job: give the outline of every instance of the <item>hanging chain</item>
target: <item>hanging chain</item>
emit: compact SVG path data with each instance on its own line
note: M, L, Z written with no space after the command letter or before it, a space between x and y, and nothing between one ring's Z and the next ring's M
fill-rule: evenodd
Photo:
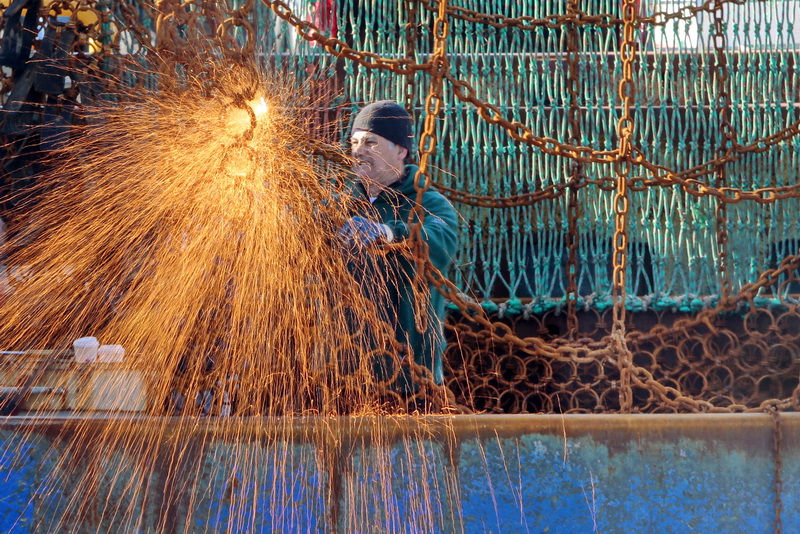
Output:
M722 0L717 0L714 13L714 32L713 36L715 47L715 78L717 85L717 103L720 120L719 130L722 138L718 156L723 157L734 141L733 129L730 121L731 115L729 92L730 84L727 65L725 27L723 5ZM717 199L717 204L715 208L718 250L717 255L722 299L728 299L730 292L730 282L727 221L728 221L726 203ZM715 188L720 189L726 185L726 165L720 164L716 168Z
M368 68L387 70L398 74L407 75L417 71L430 70L434 68L432 63L433 59L427 62L417 64L407 58L390 59L371 52L354 50L347 45L344 41L326 36L311 22L303 20L293 13L291 9L285 2L278 0L260 0L263 4L270 8L277 16L286 21L295 29L300 37L306 40L320 43L327 52L339 58L348 59Z
M425 70L432 78L426 102L425 130L422 134L420 172L415 183L420 195L433 184L429 170L436 143L435 117L441 112L443 81L448 81L458 99L473 106L485 121L505 129L513 139L540 148L543 153L572 159L576 163L615 163L616 178L588 179L580 167L572 167L571 180L532 193L503 198L476 195L437 185L442 190L458 201L489 207L519 206L575 194L582 188L592 184L605 191L613 184L615 221L614 248L614 285L613 332L596 343L567 339L547 340L536 337L524 338L517 335L512 326L490 320L478 303L467 298L430 263L423 246L411 243L418 273L463 312L463 316L483 328L476 330L460 330L461 334L473 336L479 345L512 347L538 361L567 362L578 365L602 362L620 370L620 412L634 411L633 387L646 389L653 401L677 410L717 412L722 411L749 411L754 409L740 404L721 406L683 394L677 385L661 384L650 369L635 365L628 344L663 339L696 326L715 332L711 319L713 311L677 323L672 332L665 325L657 325L646 337L637 332L626 333L626 284L629 204L630 192L653 186L673 187L677 185L694 196L716 196L722 204L750 200L765 203L797 196L798 185L747 191L725 187L723 182L712 186L696 178L715 173L718 166L728 164L746 152L758 152L792 137L797 124L745 147L741 146L683 172L676 172L649 162L633 142L634 122L631 114L634 96L633 69L637 54L634 31L640 20L633 0L624 3L624 28L620 51L622 74L619 90L623 114L617 125L619 144L617 150L599 151L580 146L580 111L577 85L570 84L570 135L567 143L536 135L524 124L505 120L499 108L481 100L472 86L454 77L447 67L441 29L450 10L444 3L438 4L436 49ZM576 228L579 215L576 197L567 197L572 228ZM788 262L778 269L765 273L759 281L758 286L792 268ZM649 178L631 176L634 165L652 171ZM579 26L582 15L574 10L574 25ZM415 289L424 296L423 284L416 280ZM570 50L578 50L573 39ZM578 250L573 247L570 252L574 256ZM577 69L570 73L578 78ZM576 291L576 283L569 288Z
M625 340L626 292L626 283L625 274L627 263L627 248L628 244L627 219L629 212L629 194L627 190L628 179L632 165L631 141L633 134L633 121L630 113L634 102L633 66L636 58L635 27L637 15L636 10L637 0L624 0L622 9L624 24L620 55L622 66L622 78L619 85L619 96L622 102L623 114L617 125L617 132L619 139L619 159L616 164L618 180L614 203L615 220L613 268L613 313L612 342L619 353L620 361L620 408L623 413L630 413L633 403L633 395L631 385L632 356Z
M567 244L567 290L566 294L567 312L567 337L572 340L577 336L578 330L577 304L578 292L577 280L578 262L578 222L580 215L577 187L573 186L569 188L567 212L568 223ZM573 164L569 182L576 185L581 178L582 167L580 163Z
M652 163L627 139L632 155L632 161L652 173L651 179L636 178L638 187L651 186L669 187L677 185L693 196L716 196L721 202L730 203L750 200L760 203L769 203L800 196L800 184L747 191L734 188L716 188L696 178L716 173L718 166L735 161L746 153L759 153L787 140L800 135L800 119L781 130L745 145L736 145L735 150L680 172ZM447 71L443 76L451 85L454 96L463 102L474 106L483 120L503 128L514 140L536 147L546 154L566 158L585 163L614 163L622 156L619 150L595 150L590 147L561 142L555 139L534 134L531 128L519 122L505 119L500 108L480 99L474 87ZM343 41L326 36L310 22L302 20L293 13L287 4L279 0L260 0L269 8L292 26L303 39L320 43L334 56L350 60L367 68L386 70L407 76L420 71L431 73L436 69L434 55L428 61L417 63L409 56L396 59L385 58L377 54L352 49ZM548 197L549 193L522 195L505 200L453 192L452 199L489 207L505 207L511 205L526 205ZM574 15L568 15L554 27L562 27L567 20L576 25L594 23L594 19L574 8ZM737 0L708 0L706 4L717 2L742 4ZM447 15L465 12L462 8L447 8ZM499 27L522 27L508 20ZM632 126L629 110L624 110L628 127ZM635 43L632 39L627 53L635 53ZM418 0L431 10L432 0ZM650 18L637 19L637 23L650 22ZM527 17L519 17L517 21L525 21ZM612 24L617 28L622 20ZM702 8L710 13L713 8ZM440 10L441 4L432 9ZM631 95L633 84L630 80Z
M566 293L567 315L567 335L569 339L574 339L578 332L577 304L578 292L577 280L578 270L578 221L580 216L578 196L578 185L583 174L583 163L576 162L571 165L569 182L570 184L567 211L568 222L567 245L568 252L567 263L567 289ZM568 121L570 128L570 144L578 146L581 141L579 94L580 79L579 72L580 51L578 30L576 24L570 21L566 24L567 38L567 87L569 100ZM579 17L577 0L569 0L567 6L567 14L575 14Z
M408 14L408 21L406 25L406 59L410 62L416 62L416 44L418 40L418 9L416 0L403 0ZM416 123L416 112L415 108L416 98L416 73L411 73L406 75L406 84L405 107L411 116L413 123Z
M415 291L415 324L418 331L423 332L427 330L427 312L430 294L426 271L429 265L428 247L422 236L422 230L425 214L422 208L423 196L430 186L430 165L437 148L437 138L436 129L438 117L441 111L444 73L449 70L447 55L447 41L449 30L446 11L447 1L442 0L434 25L435 46L431 61L434 66L431 75L431 79L425 105L425 117L424 128L420 138L420 161L418 171L413 181L417 192L417 201L409 215L410 231L410 240L413 258L416 267L412 283Z

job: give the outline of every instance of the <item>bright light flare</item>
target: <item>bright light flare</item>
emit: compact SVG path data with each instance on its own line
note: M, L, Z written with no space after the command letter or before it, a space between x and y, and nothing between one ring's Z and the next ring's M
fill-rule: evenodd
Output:
M263 117L267 114L269 108L266 99L263 96L259 98L248 102L248 104L253 110L258 120Z

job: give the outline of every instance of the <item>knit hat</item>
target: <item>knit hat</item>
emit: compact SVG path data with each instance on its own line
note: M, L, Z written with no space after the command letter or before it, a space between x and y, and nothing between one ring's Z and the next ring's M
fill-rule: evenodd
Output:
M412 119L410 115L402 106L391 100L372 102L360 110L355 119L351 128L372 132L406 149L412 154L414 140L412 126Z

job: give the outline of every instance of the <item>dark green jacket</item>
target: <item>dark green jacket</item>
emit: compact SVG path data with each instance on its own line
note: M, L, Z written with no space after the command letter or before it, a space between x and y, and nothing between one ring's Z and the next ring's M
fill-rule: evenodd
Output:
M430 285L430 304L426 331L422 333L417 332L414 317L414 296L411 282L415 268L400 252L391 252L386 257L387 270L396 272L386 277L388 287L385 294L392 308L389 321L395 323L395 334L398 341L406 344L413 353L415 362L431 370L436 382L441 384L443 380L442 356L445 346L443 327L445 311L445 299L434 287ZM410 232L409 217L416 202L417 194L414 183L418 167L414 165L407 165L402 179L380 195L370 207L364 188L356 183L351 192L355 200L365 201L354 203L363 207L359 213L353 213L390 226L395 234L395 242L407 238ZM422 235L428 246L431 263L445 275L453 261L457 248L458 213L447 199L436 191L429 190L423 195L421 206L424 213ZM396 389L410 393L416 389L409 381L408 373L403 374L396 385Z

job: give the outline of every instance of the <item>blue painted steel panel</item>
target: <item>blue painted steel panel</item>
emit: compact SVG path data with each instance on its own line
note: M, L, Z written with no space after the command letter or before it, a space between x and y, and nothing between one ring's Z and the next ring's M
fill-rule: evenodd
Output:
M479 533L687 532L764 533L776 531L774 424L766 414L695 415L473 416L377 419L364 418L300 419L293 423L299 438L206 437L199 462L154 471L148 479L134 482L149 490L126 494L124 484L137 477L136 460L119 451L106 460L100 491L92 497L102 519L70 519L69 498L77 480L51 480L70 433L58 436L68 419L9 418L0 422L0 532L49 532L62 517L65 528L91 530L102 523L109 532L155 532L164 526L165 494L174 500L170 530L181 532L330 532L416 531L417 506L424 503L437 531ZM800 454L796 445L800 431L800 414L781 415L781 516L784 532L800 531ZM308 439L309 429L326 427L336 444L349 444L335 452L337 469L323 468L324 445ZM108 502L118 509L137 508L141 517L136 525L114 518ZM339 502L340 513L331 516L331 498ZM378 442L370 432L377 424L383 435ZM88 457L92 457L92 443L86 443ZM243 428L255 422L242 421Z

